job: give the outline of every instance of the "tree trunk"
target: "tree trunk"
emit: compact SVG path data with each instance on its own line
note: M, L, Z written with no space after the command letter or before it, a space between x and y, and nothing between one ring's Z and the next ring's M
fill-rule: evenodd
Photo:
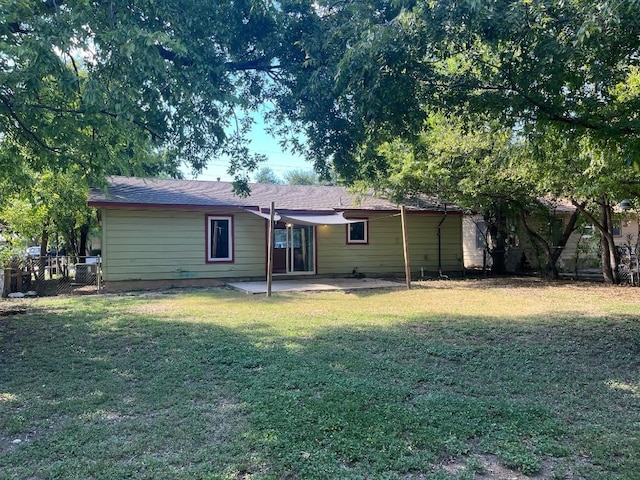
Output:
M546 238L542 235L530 227L528 223L526 210L520 205L520 216L522 223L530 238L533 244L539 244L545 252L546 262L544 275L554 280L559 279L559 272L557 263L572 233L575 231L578 218L580 214L580 210L576 208L572 213L567 224L562 233L562 237L558 239L554 246L554 238Z
M612 236L613 235L603 235L601 239L603 267L603 274L606 282L613 284L620 284L621 280L619 269L620 261L619 255Z
M606 283L615 284L620 284L619 263L619 255L613 237L613 224L611 216L612 210L608 202L604 201L599 204L600 218L600 222L603 228L601 230L601 253L603 276Z
M557 280L560 278L559 273L559 271L557 267L557 260L552 260L550 255L547 261L546 269L548 277L549 278L553 280Z
M78 250L78 254L81 259L80 261L84 261L83 257L86 257L87 253L87 246L88 236L90 228L89 224L83 224L80 228L80 241Z
M552 267L552 278L559 279L559 274L557 266L558 261L568 242L571 235L576 229L577 222L580 214L580 210L576 208L572 213L560 239L558 241L554 249L551 249L548 261Z
M601 255L602 271L605 283L614 284L617 282L615 280L613 268L611 264L611 258L609 246L608 241L603 234L601 237Z
M599 218L595 218L593 214L586 210L585 205L572 201L573 205L577 207L593 224L599 231L601 235L601 256L603 277L605 282L611 284L620 284L619 263L619 256L615 244L613 236L612 209L610 202L605 198L603 198L597 203L599 208Z
M506 227L506 218L502 218L497 218L495 223L489 226L490 247L488 250L492 260L491 273L497 275L506 274L506 237L505 233ZM500 224L504 222L505 228Z
M637 226L636 233L636 240L634 248L635 257L636 277L636 282L640 287L640 213L636 213L636 222Z

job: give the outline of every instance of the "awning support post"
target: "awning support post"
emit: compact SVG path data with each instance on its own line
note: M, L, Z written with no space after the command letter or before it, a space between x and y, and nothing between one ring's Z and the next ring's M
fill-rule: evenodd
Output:
M274 224L275 206L275 202L272 201L270 204L270 215L268 233L268 242L267 265L267 297L271 297L272 293L273 262L274 250Z
M402 228L403 246L403 250L405 267L405 271L406 283L407 289L411 289L411 274L409 258L408 240L407 236L406 215L406 210L404 204L401 207L401 220Z

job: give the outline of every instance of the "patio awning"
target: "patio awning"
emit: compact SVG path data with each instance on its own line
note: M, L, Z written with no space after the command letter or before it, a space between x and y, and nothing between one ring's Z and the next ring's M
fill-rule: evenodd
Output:
M280 214L281 220L288 223L306 225L343 225L345 224L361 222L363 220L351 220L344 218L343 213L339 211L339 213L308 215L304 215Z
M315 214L287 214L275 213L274 218L275 221L282 221L287 223L303 225L341 225L360 222L363 220L350 220L343 217L343 212L335 212L337 213ZM249 209L244 209L245 211L261 217L267 220L270 220L270 215L271 214Z
M270 220L270 214L268 213L263 213L259 211L249 209L245 209L243 210L247 212L261 217L267 220ZM280 221L281 217L277 213L275 214L274 215L274 221Z

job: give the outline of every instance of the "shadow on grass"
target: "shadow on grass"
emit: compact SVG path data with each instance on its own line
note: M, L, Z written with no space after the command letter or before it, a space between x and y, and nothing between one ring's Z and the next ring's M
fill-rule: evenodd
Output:
M42 311L0 320L2 345L0 383L0 469L7 478L447 478L437 467L449 458L473 459L473 455L496 454L502 463L529 475L548 468L586 478L632 478L640 470L638 364L640 324L635 316L621 317L612 320L563 317L511 324L478 317L399 318L394 327L354 326L323 329L307 336L282 336L260 320L235 328L160 319L154 314L131 313L126 304L116 308L106 300Z
M524 288L537 289L549 287L568 287L581 290L588 290L593 289L594 285L598 285L602 286L603 282L599 282L580 280L555 280L543 278L535 276L498 276L485 278L472 276L464 278L456 278L448 280L432 279L427 279L422 281L418 280L412 283L412 288L448 288L451 284L458 288L481 289L506 288ZM627 287L611 286L611 288L625 288Z

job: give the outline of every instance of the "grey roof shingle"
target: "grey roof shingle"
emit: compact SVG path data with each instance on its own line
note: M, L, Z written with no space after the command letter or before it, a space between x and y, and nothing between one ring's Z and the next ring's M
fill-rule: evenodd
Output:
M144 208L173 207L197 208L210 207L268 208L271 201L275 202L276 210L307 211L350 210L399 210L398 204L369 192L361 195L352 194L344 187L339 186L250 184L251 194L247 197L240 197L233 193L232 183L228 182L142 178L116 176L108 178L108 190L92 189L89 194L89 206L138 207ZM413 201L407 205L407 209L430 211L442 211L442 206L435 201Z

